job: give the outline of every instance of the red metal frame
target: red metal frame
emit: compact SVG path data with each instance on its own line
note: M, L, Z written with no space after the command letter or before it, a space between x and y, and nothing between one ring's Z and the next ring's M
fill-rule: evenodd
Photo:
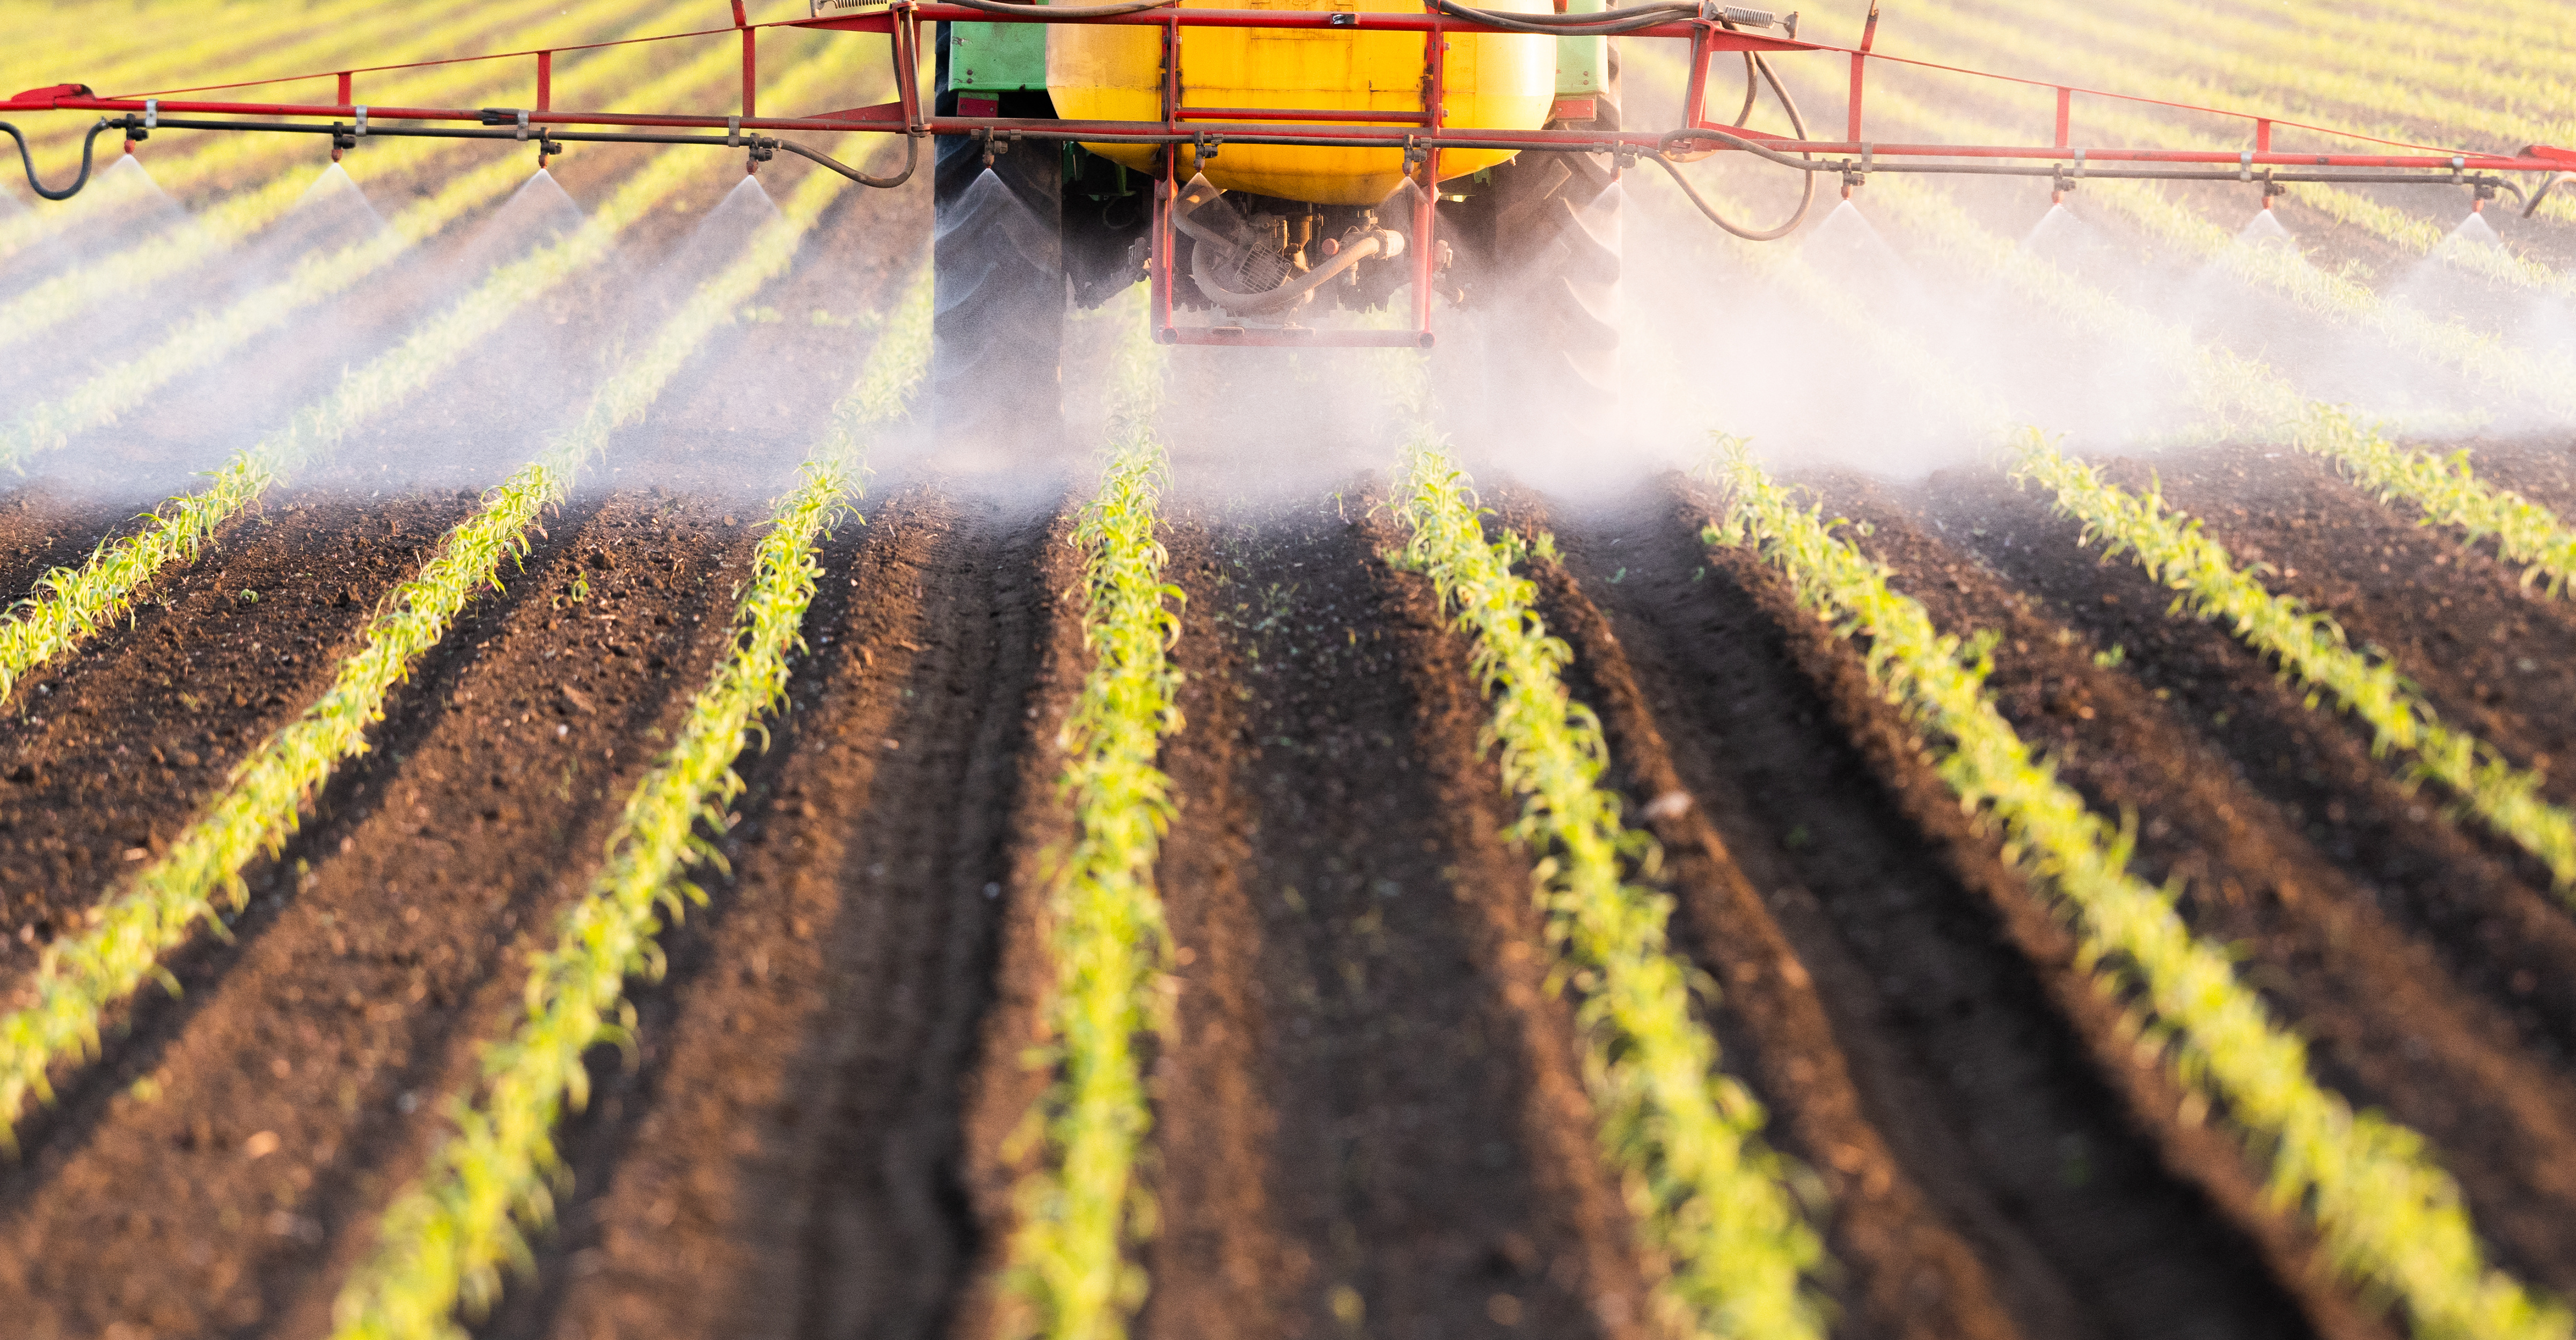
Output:
M1652 154L1672 132L1458 129L1445 124L1445 55L1449 35L1502 31L1435 12L1409 13L1177 8L1114 16L1067 17L1033 5L1025 16L919 0L901 0L861 13L763 24L749 23L743 0L732 0L729 27L607 42L341 70L320 74L103 97L75 84L35 89L0 102L0 113L58 111L261 117L354 117L356 76L472 61L533 59L537 105L525 115L530 128L579 128L1025 135L1166 145L1156 183L1149 280L1156 324L1166 342L1232 345L1429 345L1437 258L1438 165L1444 148L1514 148ZM1875 5L1857 47L1842 47L1731 29L1707 20L1670 21L1624 35L1691 43L1683 130L1717 130L1781 154L1860 157L1846 171L1884 160L1961 160L2086 167L2123 163L2225 167L2253 180L2258 169L2357 169L2432 174L2567 172L2576 153L2536 145L2516 155L2484 154L2384 139L2273 117L2007 76L1874 53ZM1413 223L1414 307L1411 331L1311 331L1177 326L1172 320L1172 213L1179 145L1214 142L1384 147L1408 151L1417 198ZM1158 27L1165 56L1159 121L1075 122L937 116L921 85L922 26L950 21L1108 24ZM1419 112L1330 112L1295 109L1184 107L1180 31L1192 27L1422 33L1426 58ZM635 42L684 40L735 35L742 51L741 115L646 115L556 110L551 106L554 56ZM2047 146L1872 143L1863 134L1866 74L1871 61L2046 90L2055 96L2055 135ZM1710 60L1721 52L1840 54L1850 61L1850 96L1843 140L1797 140L1710 122L1704 108ZM891 46L898 96L889 103L806 116L761 117L756 106L758 33L765 26L884 34ZM2076 147L2073 137L2076 94L2249 122L2254 148L2243 151ZM334 79L332 103L254 102L184 97L314 79ZM489 124L483 109L367 106L371 126L410 121ZM2358 153L2281 152L2273 138L2283 127L2402 152ZM1736 149L1716 140L1698 140L1697 146Z

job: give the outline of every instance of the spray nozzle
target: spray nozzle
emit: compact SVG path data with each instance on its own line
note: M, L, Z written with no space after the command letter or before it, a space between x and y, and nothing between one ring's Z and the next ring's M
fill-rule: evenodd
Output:
M2263 180L2263 195L2262 208L2268 211L2272 210L2275 198L2288 194L2288 186L2275 180L2267 173Z
M980 128L974 132L975 138L983 145L982 166L988 170L993 167L996 155L1008 152L1010 146L1020 138L1020 132L1016 130L1004 130L997 133L993 128Z

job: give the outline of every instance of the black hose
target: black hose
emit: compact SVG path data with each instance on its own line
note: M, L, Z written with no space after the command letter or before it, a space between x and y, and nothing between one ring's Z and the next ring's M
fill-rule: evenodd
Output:
M71 185L59 191L47 189L39 180L25 136L12 124L0 121L0 130L5 130L17 144L29 184L37 195L49 201L62 201L76 195L86 184L91 174L95 139L112 125L108 119L101 118L88 132L84 140L82 161L79 174Z
M901 172L889 177L871 177L829 156L796 143L784 140L769 140L774 147L796 154L864 186L885 189L901 186L911 177L917 165L919 138L907 133L904 137L906 148L906 162Z
M1664 136L1653 156L1703 214L1728 233L1749 241L1771 241L1786 236L1800 226L1811 210L1815 192L1815 170L1812 153L1793 158L1762 146L1756 141L1713 130L1680 130ZM1767 230L1751 230L1732 221L1715 210L1684 177L1665 151L1675 141L1696 138L1714 139L1802 170L1802 195L1796 210L1786 222ZM1747 51L1747 95L1745 107L1735 122L1739 129L1749 117L1757 93L1753 80L1757 73L1770 86L1786 112L1797 140L1808 138L1803 118L1793 98L1763 57Z
M1445 15L1509 31L1555 36L1572 35L1617 35L1680 20L1697 18L1701 8L1695 3L1662 3L1635 8L1593 13L1545 14L1511 14L1478 9L1450 0L1431 0L1434 8Z

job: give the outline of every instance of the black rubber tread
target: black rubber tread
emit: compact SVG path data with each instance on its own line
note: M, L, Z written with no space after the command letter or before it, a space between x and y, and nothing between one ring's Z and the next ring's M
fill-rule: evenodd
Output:
M968 136L938 137L934 181L934 307L930 401L935 432L943 445L973 451L998 450L1024 460L1056 456L1063 441L1059 366L1065 297L1062 227L1062 155L1053 145L1024 143L994 154L988 178L982 146ZM1044 92L1001 95L1003 115L1052 117L1052 105ZM955 94L947 90L943 37L938 98L942 111L953 113Z
M1622 205L1615 169L1594 154L1527 154L1491 170L1465 203L1443 207L1443 237L1451 242L1468 356L1449 360L1445 399L1495 444L1545 445L1599 442L1615 419ZM1611 41L1611 95L1597 100L1593 121L1552 123L1561 128L1619 130L1617 42Z

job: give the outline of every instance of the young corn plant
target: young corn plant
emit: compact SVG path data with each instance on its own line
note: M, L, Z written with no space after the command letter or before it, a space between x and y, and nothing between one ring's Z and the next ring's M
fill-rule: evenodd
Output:
M397 347L345 374L330 394L295 413L283 429L238 452L214 472L207 487L163 503L131 535L103 544L82 565L52 570L0 626L0 702L30 673L129 612L136 591L171 563L191 561L218 530L278 481L417 396L515 313L611 256L620 237L708 166L701 152L684 147L666 150L620 184L608 201L571 233L521 259L502 265L453 305L414 330ZM769 93L792 101L818 88L837 72L827 60L795 66Z
M2494 487L2476 478L2465 449L2444 457L2395 446L2381 431L2364 427L2341 408L2316 405L2298 423L2292 439L2301 449L2329 460L2358 485L2385 503L2401 498L2417 507L2426 524L2442 524L2461 530L2471 544L2492 537L2503 560L2523 564L2523 585L2542 584L2552 596L2563 594L2571 578L2576 578L2576 538L2551 510L2511 490Z
M2220 624L2308 687L2311 708L2329 697L2372 729L2374 753L2396 750L2413 756L2410 777L2435 779L2451 791L2464 809L2547 865L2562 897L2576 902L2576 816L2542 798L2538 774L2516 768L2486 741L2444 725L2392 664L2354 650L2331 618L2264 587L2253 565L2239 567L2227 550L2151 491L2141 498L2106 482L2096 470L2066 456L2037 430L2025 430L2012 445L2014 481L2048 489L2058 512L2081 523L2083 543L2102 542L2110 555L2128 554L2158 582L2177 592L2175 607Z
M1713 989L1668 950L1671 898L1646 886L1661 858L1652 836L1624 825L1620 796L1600 783L1609 752L1594 712L1571 699L1561 676L1572 655L1534 610L1535 584L1513 570L1532 554L1553 559L1552 536L1531 545L1508 527L1489 540L1468 478L1425 430L1409 444L1396 507L1412 530L1402 560L1429 576L1460 630L1473 638L1473 672L1494 710L1484 736L1498 748L1504 782L1522 801L1522 816L1509 835L1539 855L1536 893L1560 975L1577 989L1586 1082L1600 1114L1602 1151L1623 1180L1643 1244L1665 1266L1654 1297L1670 1334L1717 1337L1822 1337L1826 1310L1806 1282L1822 1268L1824 1250L1787 1184L1785 1166L1759 1139L1766 1115L1753 1095L1717 1069L1718 1043L1693 1013L1692 996Z
M650 346L600 389L576 428L485 496L481 510L449 532L417 575L400 586L360 633L362 649L339 665L330 689L235 767L226 789L128 886L93 911L86 928L47 947L29 988L30 1002L0 1018L0 1144L29 1096L49 1097L48 1073L55 1064L97 1051L101 1013L154 977L169 981L160 958L245 904L242 868L262 851L275 854L300 825L302 808L342 761L361 753L390 693L481 588L499 589L504 562L526 555L528 534L545 508L566 497L577 469L606 450L611 432L641 416L658 390L705 336L791 262L798 243L844 179L816 171L791 194L785 208L661 327Z
M1056 1076L1023 1127L1039 1151L1039 1164L1014 1190L1019 1219L1008 1248L1006 1332L1052 1340L1117 1340L1146 1295L1147 1279L1125 1249L1152 1231L1154 1204L1135 1174L1138 1152L1152 1123L1138 1053L1139 1039L1168 1025L1159 984L1170 957L1169 935L1153 875L1160 841L1171 814L1170 781L1156 766L1163 737L1180 727L1180 673L1167 654L1180 632L1179 589L1163 580L1166 553L1154 538L1166 455L1151 426L1163 368L1138 319L1124 337L1112 393L1111 446L1099 494L1083 508L1073 539L1085 557L1083 630L1094 660L1058 740L1067 760L1058 785L1073 800L1076 834L1051 871L1046 936L1056 975L1042 1010Z
M2275 1206L2307 1216L2339 1273L2404 1306L2414 1335L2452 1340L2566 1340L2576 1329L2568 1310L2487 1263L2459 1189L2412 1130L2349 1104L2316 1081L2301 1040L2275 1023L2261 997L2235 974L2228 949L2193 937L2174 905L2174 891L2150 886L2128 870L2134 834L2092 813L2020 740L1985 690L1992 639L1939 634L1921 606L1890 588L1887 570L1835 535L1834 527L1766 476L1739 442L1725 438L1707 473L1728 493L1727 512L1703 537L1712 545L1751 545L1789 577L1802 604L1847 638L1865 638L1868 676L1904 711L1960 802L2003 826L2008 853L2067 917L2082 941L2083 962L2101 987L2127 1003L2137 1035L2161 1047L2175 1079L2224 1115L2265 1170Z
M588 1097L584 1056L595 1045L629 1039L635 1023L624 983L662 971L657 935L707 896L687 875L694 865L724 865L708 836L730 826L729 807L744 787L733 766L783 698L821 566L817 546L852 505L866 444L883 424L901 417L927 368L930 291L925 271L810 459L803 484L778 504L733 619L733 648L693 700L673 747L630 794L600 871L582 900L564 915L557 944L530 969L526 1013L512 1034L487 1050L480 1085L449 1097L457 1128L434 1155L428 1172L397 1196L381 1223L376 1252L345 1285L337 1306L337 1340L415 1340L460 1335L456 1313L481 1314L500 1293L502 1263L527 1259L523 1230L546 1224L560 1167L550 1135L567 1104L578 1110Z

